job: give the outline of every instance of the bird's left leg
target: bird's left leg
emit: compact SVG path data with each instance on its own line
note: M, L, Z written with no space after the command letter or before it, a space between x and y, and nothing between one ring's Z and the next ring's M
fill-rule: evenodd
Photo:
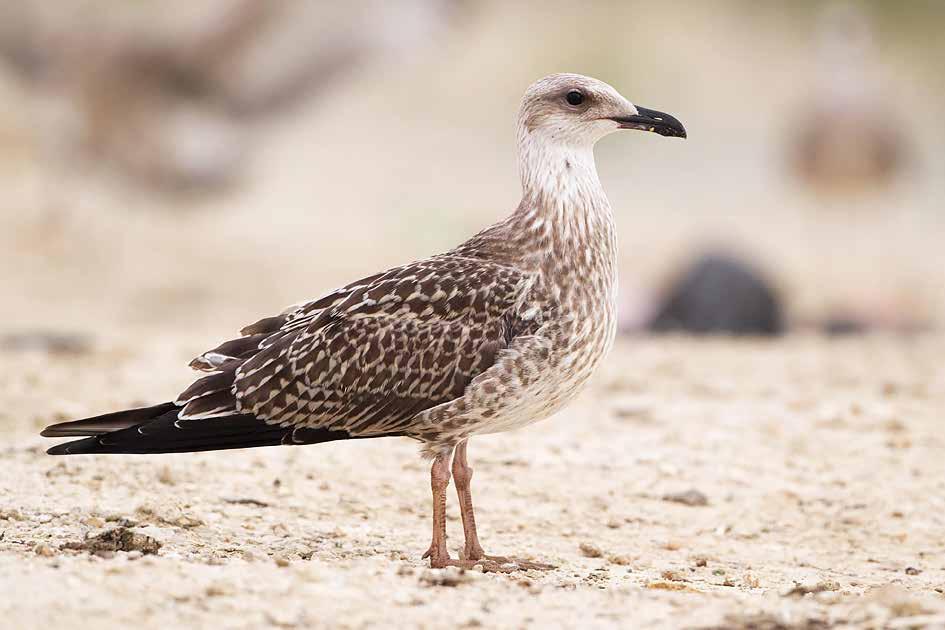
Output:
M455 481L460 506L465 538L464 554L462 560L469 565L481 564L487 570L507 572L515 570L540 569L545 570L555 568L551 565L497 556L491 556L484 553L478 538L470 487L473 470L467 463L467 440L462 440L456 447L452 465L452 475Z
M452 563L446 544L446 490L450 481L450 469L449 464L452 448L437 454L431 467L431 485L433 500L433 528L431 545L421 558L430 558L430 565L434 568L442 568Z

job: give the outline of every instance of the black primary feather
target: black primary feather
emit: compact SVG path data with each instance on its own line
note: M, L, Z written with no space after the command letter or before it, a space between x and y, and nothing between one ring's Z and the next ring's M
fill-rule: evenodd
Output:
M114 453L145 454L192 452L282 445L311 444L353 438L347 431L298 427L284 427L266 422L248 414L206 419L179 420L180 406L171 403L124 411L87 419L53 425L41 432L44 437L60 437L86 435L91 437L54 446L46 452L51 455Z
M131 427L151 420L179 407L171 402L148 407L130 409L78 420L49 425L39 434L44 437L64 437L95 436Z

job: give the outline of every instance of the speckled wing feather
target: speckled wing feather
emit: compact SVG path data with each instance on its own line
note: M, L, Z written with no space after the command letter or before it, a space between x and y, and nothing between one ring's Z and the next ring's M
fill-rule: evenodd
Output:
M193 367L215 371L196 382L178 397L182 419L210 418L235 414L250 414L269 423L286 427L342 429L354 436L409 432L411 419L419 412L462 396L467 384L493 364L497 355L516 336L531 333L541 320L532 313L523 318L532 278L513 268L474 258L443 255L393 269L352 284L323 297L247 327L242 338L230 341L194 360Z

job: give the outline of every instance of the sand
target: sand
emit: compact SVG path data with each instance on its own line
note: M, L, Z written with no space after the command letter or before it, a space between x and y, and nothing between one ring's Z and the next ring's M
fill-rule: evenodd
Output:
M430 541L428 469L413 441L397 439L174 456L47 457L38 430L48 422L155 400L180 388L191 378L184 364L207 340L155 335L142 342L129 332L65 355L34 349L0 352L4 480L0 487L0 617L8 628L327 627L683 627L687 628L945 627L945 374L943 337L863 337L837 340L795 335L780 341L623 338L591 388L575 404L548 421L517 432L474 439L470 448L481 533L487 551L553 563L557 569L503 574L429 569L420 556ZM451 493L448 529L454 556L463 541L458 509Z

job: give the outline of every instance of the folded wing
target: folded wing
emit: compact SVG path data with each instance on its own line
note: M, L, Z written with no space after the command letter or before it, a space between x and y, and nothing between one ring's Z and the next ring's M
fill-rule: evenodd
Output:
M441 256L390 270L344 287L326 296L245 328L243 337L225 343L194 360L193 366L214 371L196 382L178 397L182 419L206 419L248 413L271 424L347 431L353 435L378 435L409 430L409 420L421 411L461 396L471 380L494 363L498 352L507 346L515 334L525 331L519 314L531 281L514 269L473 258Z

